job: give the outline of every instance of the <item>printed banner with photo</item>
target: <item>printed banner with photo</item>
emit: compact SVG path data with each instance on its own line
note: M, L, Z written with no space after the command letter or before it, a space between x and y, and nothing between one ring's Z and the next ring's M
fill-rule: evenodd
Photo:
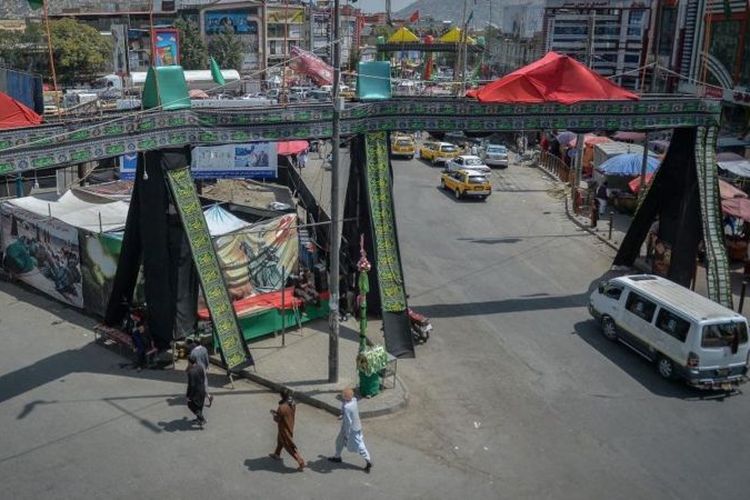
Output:
M204 13L205 31L207 35L219 34L227 30L235 34L258 34L258 24L257 17L252 15L249 10L222 10L220 11L208 11Z
M250 143L230 145L199 147L193 148L191 170L194 179L238 178L245 179L251 178L255 179L272 178L277 177L278 164L276 143Z
M61 221L44 217L24 210L4 205L0 212L0 225L2 233L3 257L3 267L17 278L31 286L59 300L79 308L83 307L82 281L78 237L78 230Z
M86 310L94 313L100 316L104 316L112 288L122 245L122 233L91 233L81 230L81 246L83 297Z
M213 239L224 278L232 300L237 300L262 293L281 290L283 278L288 276L295 270L299 255L298 234L296 227L296 214L288 214L281 217L254 225L244 229Z
M119 175L121 180L133 180L135 177L137 167L137 163L138 153L129 153L119 157L120 170Z
M179 47L179 37L177 29L166 29L162 28L153 30L153 49L155 53L155 66L165 66L178 65L180 56Z

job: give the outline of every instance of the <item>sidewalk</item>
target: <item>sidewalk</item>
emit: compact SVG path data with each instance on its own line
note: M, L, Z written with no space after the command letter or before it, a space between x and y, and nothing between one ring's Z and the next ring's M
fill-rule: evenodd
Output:
M341 407L340 394L345 387L358 387L358 376L355 363L358 350L358 325L353 318L340 325L339 352L339 383L334 384L328 383L328 347L329 343L328 324L326 320L317 320L304 325L301 330L293 328L285 334L285 346L282 346L282 335L273 336L251 343L249 347L256 365L240 373L243 377L275 390L285 387L293 390L297 400L338 415ZM390 377L384 381L387 388L371 399L364 398L359 401L360 417L367 418L392 413L406 406L408 399L407 389L398 377ZM370 332L380 331L380 321L369 321ZM215 365L221 366L221 360L217 356L211 359Z
M605 216L598 221L596 228L592 228L590 219L573 213L570 203L566 203L566 211L569 218L577 225L595 236L606 245L617 251L627 232L633 216L615 212L611 213L611 236L610 232L610 216ZM740 262L730 262L729 265L734 309L738 310L743 279L744 264ZM705 266L699 264L697 269L695 291L705 296L707 295L707 283ZM641 249L640 256L633 265L638 272L651 272L651 264L645 257L645 241ZM554 174L539 166L540 170L560 182ZM745 311L750 310L750 305L744 304L741 313L746 315Z

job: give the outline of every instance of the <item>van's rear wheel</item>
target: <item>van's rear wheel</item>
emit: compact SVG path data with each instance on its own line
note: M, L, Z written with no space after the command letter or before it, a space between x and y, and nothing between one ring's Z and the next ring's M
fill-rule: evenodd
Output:
M602 325L602 329L603 335L609 340L614 342L617 338L617 331L616 326L613 320L608 316L603 316L601 321Z
M666 356L660 355L657 360L657 369L660 376L665 379L670 380L674 378L675 374L674 364L671 359L667 358Z

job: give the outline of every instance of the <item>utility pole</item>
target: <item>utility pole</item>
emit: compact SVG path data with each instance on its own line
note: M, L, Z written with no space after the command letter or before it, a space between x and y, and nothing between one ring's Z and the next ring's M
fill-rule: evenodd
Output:
M392 22L392 5L391 0L385 0L386 18L386 22L389 26Z
M458 50L457 55L456 70L454 71L454 75L459 74L459 69L461 77L460 90L462 97L465 92L465 64L463 64L465 60L466 54L465 50L463 50L463 59L462 56L462 49L465 49L466 39L466 30L467 20L466 16L467 6L467 0L464 0L463 5L463 9L461 25L462 29L461 36L461 41L456 49Z
M594 48L593 43L595 28L595 13L596 11L592 9L591 14L589 25L587 40L587 50L586 48L587 63L586 63L589 68L593 69Z
M328 366L328 383L337 383L339 378L339 287L340 245L339 183L340 171L340 114L343 107L343 102L340 97L341 59L341 49L339 37L340 25L340 0L334 0L333 34L333 65L334 71L333 84L332 163L330 224L329 241L330 259L329 284L330 295L329 304L329 324L330 328Z

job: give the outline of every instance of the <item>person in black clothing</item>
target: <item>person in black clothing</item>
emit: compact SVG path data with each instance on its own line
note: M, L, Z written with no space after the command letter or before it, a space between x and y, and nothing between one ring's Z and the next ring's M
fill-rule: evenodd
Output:
M201 427L206 423L203 413L204 402L206 397L205 374L203 369L194 356L189 356L188 361L189 363L187 371L188 384L186 397L188 401L188 407L196 416L194 422L198 423Z

